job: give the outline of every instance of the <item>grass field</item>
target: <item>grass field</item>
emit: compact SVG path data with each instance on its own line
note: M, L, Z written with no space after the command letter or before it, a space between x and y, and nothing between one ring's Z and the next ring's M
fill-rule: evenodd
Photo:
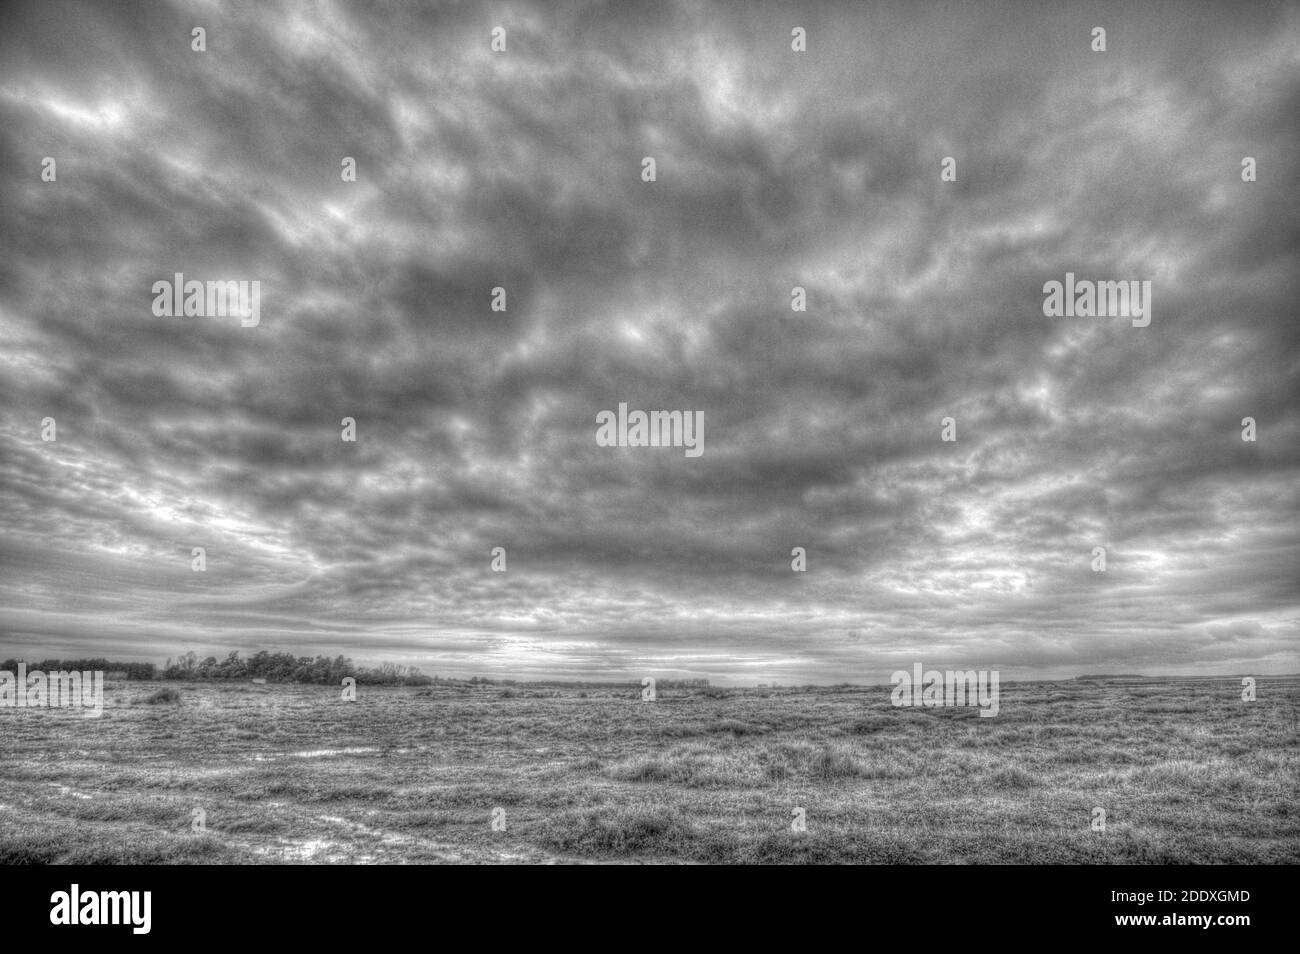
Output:
M74 710L0 709L0 859L2 863L443 862L1295 863L1300 860L1300 679L1259 679L1257 701L1242 702L1239 679L1003 683L999 715L980 719L973 708L894 709L887 687L660 691L655 702L642 702L637 687L463 686L360 688L357 702L343 702L338 689L291 685L114 683L101 719ZM176 690L179 701L145 701L162 687ZM807 831L792 831L794 808L804 808ZM1091 828L1096 806L1106 809L1105 831ZM206 831L193 831L196 809L203 811Z

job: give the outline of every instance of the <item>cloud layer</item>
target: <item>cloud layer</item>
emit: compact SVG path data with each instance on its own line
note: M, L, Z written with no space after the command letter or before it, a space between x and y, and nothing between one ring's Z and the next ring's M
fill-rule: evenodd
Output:
M140 657L261 647L401 660L440 673L576 677L705 676L719 682L880 680L913 662L1001 668L1007 676L1115 672L1295 672L1300 631L1300 326L1295 322L1300 251L1300 9L1294 4L1053 5L833 4L385 5L61 5L20 6L0 44L4 223L0 269L0 653ZM706 452L596 446L596 414L618 406L703 412ZM1151 280L1153 320L1043 317L1044 282L1079 278ZM155 317L151 285L179 272L192 279L261 281L261 319ZM807 573L791 572L791 548L807 549ZM507 549L508 572L491 572L494 546ZM357 442L340 440L342 417L357 420ZM807 30L807 53L790 50L794 26ZM791 311L792 287L807 289L807 311ZM1095 25L1107 28L1107 52L1090 49ZM193 546L206 548L207 571L191 572ZM57 159L57 181L40 180L44 156ZM57 419L57 442L41 441L43 418ZM1244 156L1256 158L1258 181L1242 182ZM1243 417L1257 420L1258 441L1241 440ZM642 157L656 158L656 182L642 181ZM940 440L942 418L955 419L957 441ZM945 156L956 159L956 182L940 181ZM341 178L343 156L356 159L357 182ZM193 27L206 29L206 52L191 50ZM506 52L490 49L495 26L506 28ZM506 311L490 309L493 288L506 288Z

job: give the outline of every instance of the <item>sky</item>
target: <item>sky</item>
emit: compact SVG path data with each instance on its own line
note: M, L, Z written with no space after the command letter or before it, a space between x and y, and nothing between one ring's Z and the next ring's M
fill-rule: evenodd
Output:
M1300 281L1300 3L1150 3L124 4L11 3L0 48L0 656L140 659L266 649L416 665L429 674L568 679L707 678L718 684L880 682L910 666L999 669L1005 678L1065 678L1082 673L1263 674L1300 671ZM1045 316L1044 285L1067 274L1095 281L1150 281L1150 319ZM703 449L599 446L596 415L619 406L703 415ZM261 317L155 315L153 284L185 279L259 281Z

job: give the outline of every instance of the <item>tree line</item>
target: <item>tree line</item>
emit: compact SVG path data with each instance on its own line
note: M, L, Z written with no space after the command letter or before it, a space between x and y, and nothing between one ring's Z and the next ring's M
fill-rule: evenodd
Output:
M436 680L424 675L417 667L405 667L388 662L374 668L358 666L349 658L340 655L333 658L321 655L296 657L289 653L262 651L243 659L235 650L219 661L214 655L202 659L192 650L168 661L160 670L153 662L113 661L102 658L80 659L50 659L25 663L27 671L102 671L106 673L120 673L128 680L240 680L263 679L270 683L307 683L339 685L345 677L355 678L358 684L381 685L432 685ZM0 670L17 673L21 660L9 659L0 664Z
M232 651L223 660L211 655L201 659L193 650L168 660L161 669L149 662L111 661L103 658L81 659L52 659L25 663L28 671L100 671L120 674L128 680L242 680L263 679L270 683L299 683L339 685L345 677L353 677L358 684L419 686L438 685L496 685L513 686L521 683L514 679L497 680L476 676L468 680L425 675L417 667L405 667L388 662L375 667L358 667L350 658L340 655L333 658L321 655L296 657L289 653L263 651L241 658L239 651ZM523 684L543 686L600 688L624 683L540 680ZM660 689L709 687L709 679L660 679L657 684ZM22 660L9 659L0 664L0 670L16 673ZM627 683L639 687L639 682Z
M321 655L296 657L289 653L262 651L243 659L236 650L219 661L214 655L201 659L191 650L173 661L170 657L162 671L162 679L190 680L264 679L268 682L282 682L338 685L346 677L355 678L358 684L399 685L430 685L434 680L415 667L405 667L388 662L374 668L357 666L350 658L339 655L333 658Z
M0 663L0 671L16 673L20 664L26 665L27 671L57 672L62 671L97 671L123 673L127 679L136 679L151 680L157 678L157 668L154 663L140 662L115 662L102 658L89 659L49 659L33 662L10 659Z

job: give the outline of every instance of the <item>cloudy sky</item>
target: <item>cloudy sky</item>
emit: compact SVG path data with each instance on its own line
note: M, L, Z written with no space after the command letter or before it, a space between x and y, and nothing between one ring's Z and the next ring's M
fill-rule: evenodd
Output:
M1001 668L1004 678L1107 672L1265 674L1300 670L1300 287L1300 4L1216 4L454 4L84 4L10 4L0 45L0 438L0 656L106 655L133 659L266 648L416 664L429 673L568 678L710 677L715 683L880 681L913 663ZM597 447L596 414L618 406L702 412L705 450ZM1044 282L1079 278L1152 281L1152 320L1044 317ZM188 279L261 281L260 319L154 316L152 284L180 272ZM356 418L357 442L341 441L341 418ZM807 572L792 572L792 547L807 549ZM807 312L791 310L793 286L807 289ZM791 51L792 28L806 29L807 52ZM206 548L206 572L191 571L193 546ZM494 546L506 548L507 572L490 569ZM1106 53L1092 51L1092 27L1106 28ZM356 159L357 182L343 182L342 157ZM1241 181L1245 156L1257 160L1257 182ZM956 182L939 177L945 155L956 159ZM206 52L191 50L192 28L206 29ZM955 419L957 441L941 441L942 418ZM57 441L42 441L43 418L56 418Z

